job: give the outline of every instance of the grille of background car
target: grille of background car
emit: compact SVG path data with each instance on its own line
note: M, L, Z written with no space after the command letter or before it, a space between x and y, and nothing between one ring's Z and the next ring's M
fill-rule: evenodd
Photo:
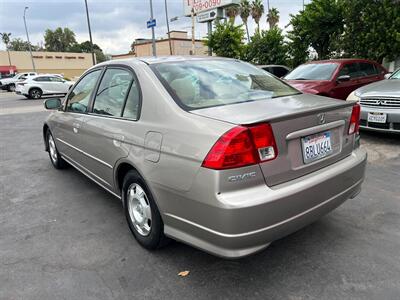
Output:
M363 106L384 107L391 108L400 108L400 98L392 98L386 97L384 98L361 98L360 103Z

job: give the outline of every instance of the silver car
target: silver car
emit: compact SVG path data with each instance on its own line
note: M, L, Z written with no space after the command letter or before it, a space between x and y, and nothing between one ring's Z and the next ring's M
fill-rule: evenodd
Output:
M394 132L400 133L400 69L399 69L391 75L388 79L376 82L359 88L349 95L348 100L358 100L361 106L361 114L360 127L368 130Z
M71 165L122 201L127 223L134 236L141 245L149 249L155 249L165 244L169 238L181 241L216 255L228 258L242 257L261 250L273 241L291 233L316 220L360 192L366 165L366 152L359 148L358 133L360 107L356 103L303 94L263 70L238 60L217 58L175 57L156 57L113 61L97 65L85 72L63 100L47 99L44 107L56 110L47 118L43 127L45 146L53 166L59 169Z

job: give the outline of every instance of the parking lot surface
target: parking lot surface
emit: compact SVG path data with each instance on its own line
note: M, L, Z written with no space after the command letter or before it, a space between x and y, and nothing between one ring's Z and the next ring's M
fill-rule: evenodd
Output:
M109 194L72 168L60 171L53 168L43 147L42 136L42 123L49 112L44 111L41 100L28 100L10 93L0 93L0 299L256 299L400 299L400 136L362 132L362 146L368 151L369 161L362 193L315 223L287 237L272 243L270 247L258 254L234 261L223 260L175 241L164 249L152 252L143 249L137 244L126 225L120 201ZM187 277L178 277L178 273L186 270L191 271Z

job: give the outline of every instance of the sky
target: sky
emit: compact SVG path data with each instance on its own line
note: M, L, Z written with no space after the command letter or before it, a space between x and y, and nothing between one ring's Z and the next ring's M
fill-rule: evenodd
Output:
M75 32L77 41L82 42L89 39L86 17L84 0L0 0L0 32L12 32L11 38L21 38L26 40L23 18L23 14L25 6L29 7L26 13L26 17L30 40L35 45L44 43L43 35L46 29L54 29L58 27L68 27ZM151 30L146 28L146 21L150 19L149 0L88 0L89 11L93 38L93 42L97 44L108 54L116 54L127 53L133 40L137 38L151 38ZM270 0L270 7L276 7L280 12L280 21L278 26L284 30L290 19L290 14L295 14L302 9L303 0ZM167 0L169 17L182 16L177 21L170 23L170 30L180 30L191 31L191 19L183 16L183 0ZM167 30L166 25L164 0L153 0L153 6L154 16L157 21L155 32L157 38L166 37ZM195 24L195 38L205 37L207 30L207 23ZM263 30L268 28L265 14L260 22L260 26ZM255 29L255 22L249 17L249 30L251 35ZM241 21L238 17L235 22L240 25ZM5 45L1 44L0 49L4 51ZM265 11L268 1L264 0Z

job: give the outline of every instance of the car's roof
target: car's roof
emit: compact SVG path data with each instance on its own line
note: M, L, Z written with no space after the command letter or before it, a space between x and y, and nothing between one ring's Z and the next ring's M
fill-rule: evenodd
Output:
M305 64L315 64L332 63L336 63L341 64L347 62L362 62L377 63L373 61L365 59L349 58L345 58L341 59L334 59L322 60L310 61Z
M204 60L212 59L229 60L233 60L229 58L210 56L191 56L187 55L189 56L148 56L132 58L128 58L120 60L121 61L127 62L132 61L141 61L147 64L153 64L167 62L189 61ZM112 60L114 61L110 61L110 63L112 63L119 60Z

